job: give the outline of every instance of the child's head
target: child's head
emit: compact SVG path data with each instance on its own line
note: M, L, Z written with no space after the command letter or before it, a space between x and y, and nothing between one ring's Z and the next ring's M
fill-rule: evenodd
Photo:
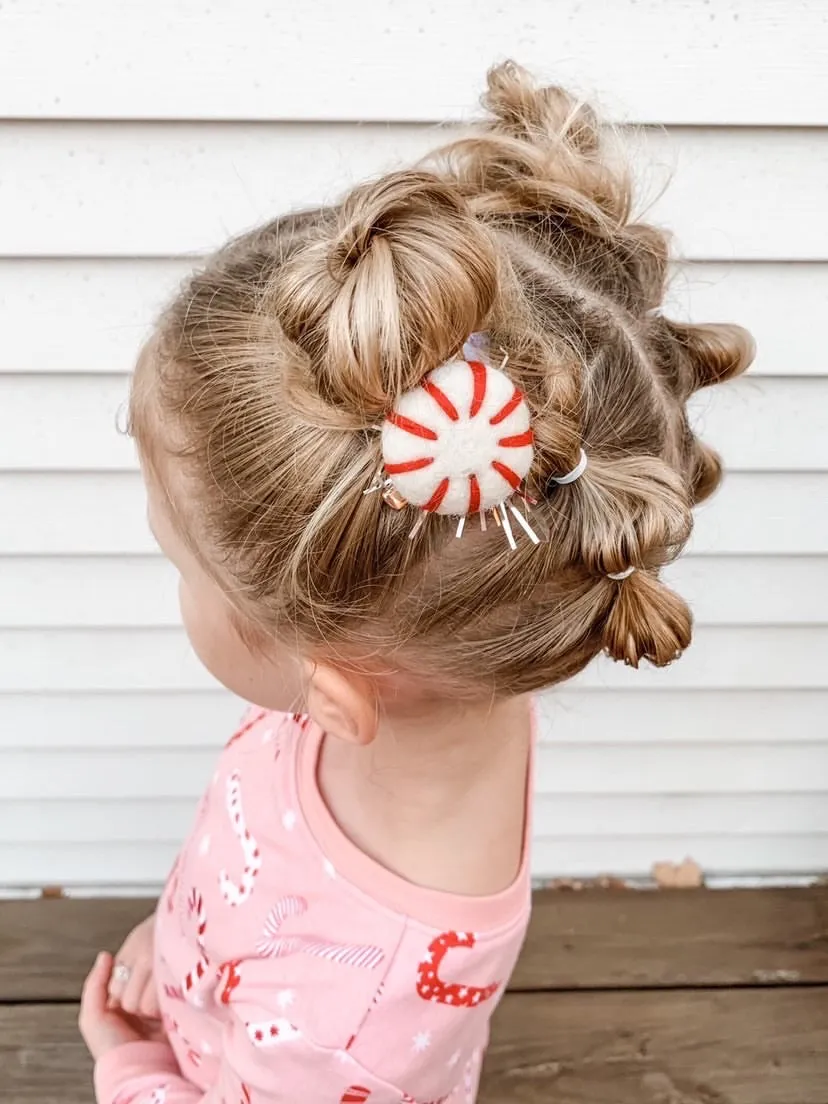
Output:
M695 390L744 371L753 356L751 338L737 326L679 324L660 315L669 261L666 233L630 219L631 183L605 152L593 114L557 88L538 89L511 63L491 72L486 100L490 120L431 159L430 168L396 173L352 191L339 206L286 216L229 243L187 282L162 317L137 369L130 416L150 485L152 513L182 571L185 620L207 665L252 700L265 697L256 674L227 675L208 650L231 623L248 670L261 655L265 682L277 648L338 670L358 672L398 693L470 698L517 695L572 677L601 651L635 666L643 659L666 665L690 643L691 617L685 602L659 582L659 570L682 550L691 529L691 507L716 489L720 463L689 429L684 405ZM531 412L536 451L526 487L538 501L530 516L546 539L511 551L500 530L469 524L462 540L455 539L456 519L434 516L409 540L416 509L391 510L379 494L364 494L382 467L380 425L396 399L460 350L470 333L487 332L495 364L508 354L507 374L525 394ZM582 447L590 463L580 479L562 487L552 480L576 467ZM609 577L635 567L624 581Z

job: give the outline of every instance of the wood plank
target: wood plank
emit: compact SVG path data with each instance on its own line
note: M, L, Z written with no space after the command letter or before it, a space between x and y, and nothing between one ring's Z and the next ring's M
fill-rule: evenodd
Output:
M353 183L414 162L452 135L424 125L231 123L0 123L0 163L14 163L15 173L0 175L0 253L4 256L163 257L210 250L231 236L278 213L337 200ZM680 255L693 261L828 261L828 222L822 217L828 198L828 129L687 129L634 132L632 157L642 184L637 206L649 220L672 228ZM768 211L783 211L785 218L766 218Z
M748 992L744 990L508 994L497 1011L478 1104L601 1104L735 1104L825 1104L828 1079L828 988L812 987ZM75 1005L0 1006L0 1074L8 1104L91 1104L91 1061L77 1033Z
M549 77L601 94L615 112L639 122L825 125L828 121L828 67L823 5L817 0L717 0L712 6L691 0L615 0L611 3L531 0L508 6L493 0L447 0L440 5L373 3L370 18L354 19L351 8L334 0L306 0L300 7L274 6L266 0L244 0L241 17L224 5L196 6L188 0L146 0L139 6L84 0L67 7L57 2L3 6L0 16L0 113L6 117L69 118L74 117L273 119L438 119L461 116L477 97L486 65L511 55Z
M532 926L512 984L516 989L609 989L616 988L755 985L815 982L828 983L828 886L796 889L665 891L657 892L617 890L545 891L535 895Z
M125 373L132 369L137 351L162 305L196 264L199 258L0 258L0 330L5 335L0 351L0 373L97 374ZM754 333L759 351L750 376L825 376L828 371L820 346L812 338L813 318L828 313L828 263L740 263L733 260L721 263L677 265L665 308L671 316L701 320L739 321ZM45 303L51 324L42 326Z
M717 987L828 983L828 886L798 889L666 891L598 890L537 892L530 934L511 986L518 990L538 990ZM98 948L116 950L126 933L153 909L152 899L0 901L0 1001L73 1000Z
M0 1078L3 1084L3 1097L7 1104L93 1104L92 1063L87 1051L79 1036L77 1025L78 1008L74 1005L17 1005L0 1006Z
M738 990L508 995L496 1015L479 1104L680 1104L824 1104L828 1098L828 987L751 991Z

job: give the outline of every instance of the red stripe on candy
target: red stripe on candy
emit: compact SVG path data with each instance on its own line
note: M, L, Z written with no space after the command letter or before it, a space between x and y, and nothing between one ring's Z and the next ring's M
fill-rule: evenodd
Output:
M385 464L385 470L387 475L404 474L421 470L431 465L434 461L434 457L423 457L421 458L395 464Z
M394 425L398 428L408 433L421 438L434 441L438 440L438 434L429 428L392 410L387 416L387 421Z
M521 447L533 444L533 433L531 429L527 429L526 431L520 434L509 436L499 439L498 444L503 447Z
M477 416L480 410L484 400L486 392L486 382L487 370L485 365L477 360L468 362L473 375L473 395L470 410L470 417L473 418Z
M438 405L449 418L453 421L459 421L459 414L454 404L441 388L427 377L421 385L427 393Z
M471 474L469 477L470 488L468 514L472 514L479 511L481 498L479 482L475 474Z
M506 465L497 460L493 460L491 466L498 474L516 490L519 486L521 481L517 473Z
M448 477L446 477L440 483L427 503L421 508L427 512L432 512L438 509L442 503L448 492L450 484Z
M511 398L507 402L497 413L490 418L490 425L497 425L504 421L522 402L524 397L521 391L516 387Z

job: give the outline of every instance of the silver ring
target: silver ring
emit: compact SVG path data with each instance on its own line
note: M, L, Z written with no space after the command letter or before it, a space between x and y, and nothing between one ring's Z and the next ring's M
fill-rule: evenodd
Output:
M128 982L131 975L131 970L126 964L118 962L114 967L112 975L114 982L125 984Z

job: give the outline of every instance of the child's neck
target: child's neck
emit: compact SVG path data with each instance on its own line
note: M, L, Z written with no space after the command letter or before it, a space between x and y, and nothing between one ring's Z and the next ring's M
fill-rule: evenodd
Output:
M473 896L495 894L511 885L520 867L524 842L527 777L531 736L531 708L527 699L515 699L463 710L449 709L423 720L398 720L382 723L374 743L362 748L330 737L324 742L319 765L319 784L325 802L344 833L367 854L387 868L418 885Z

